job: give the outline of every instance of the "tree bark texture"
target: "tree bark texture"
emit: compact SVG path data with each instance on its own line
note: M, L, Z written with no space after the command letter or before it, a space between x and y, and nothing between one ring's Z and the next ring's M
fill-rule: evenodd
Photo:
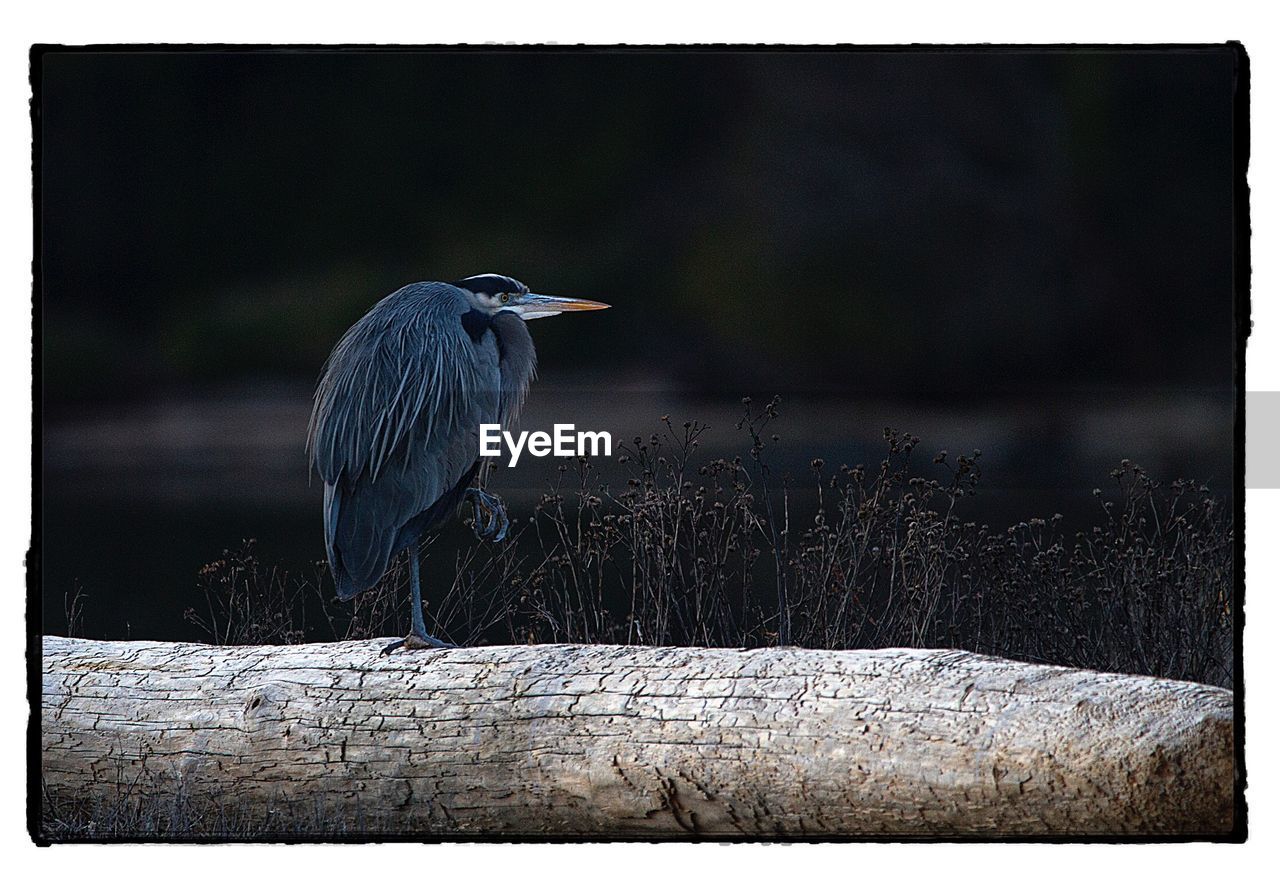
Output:
M658 838L750 838L932 836L1220 835L1233 830L1234 764L1232 693L1207 685L1028 664L956 651L895 649L870 651L756 650L559 645L490 647L379 654L386 640L289 646L223 647L181 643L103 642L47 637L43 640L42 765L46 796L79 803L123 795L199 798L259 815L318 809L365 833L449 837Z

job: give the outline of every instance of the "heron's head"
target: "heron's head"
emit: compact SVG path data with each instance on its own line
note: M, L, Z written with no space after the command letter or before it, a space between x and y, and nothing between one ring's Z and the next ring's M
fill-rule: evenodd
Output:
M606 304L584 299L554 296L531 292L526 285L512 278L494 274L480 274L454 282L455 286L467 293L474 307L487 314L496 315L501 312L511 312L526 321L572 311L587 311L608 308Z

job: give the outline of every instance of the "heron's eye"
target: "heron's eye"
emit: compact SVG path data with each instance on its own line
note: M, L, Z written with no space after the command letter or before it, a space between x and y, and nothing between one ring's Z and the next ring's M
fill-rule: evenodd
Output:
M509 293L505 292L500 294L500 302L504 304L508 303L511 297Z

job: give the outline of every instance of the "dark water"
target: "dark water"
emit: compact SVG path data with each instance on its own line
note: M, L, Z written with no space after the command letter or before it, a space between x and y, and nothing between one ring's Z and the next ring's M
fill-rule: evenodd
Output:
M197 639L202 633L183 619L183 611L203 601L195 579L199 568L245 538L256 538L261 560L301 571L323 556L319 485L308 482L303 446L310 390L301 386L255 386L140 403L128 407L61 412L44 424L42 597L45 632L65 632L64 599L78 588L83 597L82 635L107 638ZM944 448L955 454L981 449L983 474L978 495L966 501L965 516L1000 526L1060 511L1071 530L1086 525L1097 510L1092 488L1109 488L1108 472L1123 456L1135 460L1162 481L1182 476L1205 480L1225 502L1231 495L1231 406L1228 392L1081 393L1046 399L997 399L963 405L831 398L783 401L782 418L769 429L782 437L771 453L776 469L807 481L809 460L822 456L830 465L878 462L883 450L882 427L894 426L924 437L915 459L928 476L934 451ZM678 423L694 417L711 425L698 450L699 457L744 454L749 441L733 427L741 413L740 399L684 398L668 389L638 384L610 388L543 381L535 388L521 426L532 431L571 421L583 428L610 430L619 445L660 430L662 413ZM557 478L556 459L523 457L517 469L498 468L490 482L516 516L527 515L543 490ZM471 538L459 523L441 551ZM426 562L429 593L432 561Z

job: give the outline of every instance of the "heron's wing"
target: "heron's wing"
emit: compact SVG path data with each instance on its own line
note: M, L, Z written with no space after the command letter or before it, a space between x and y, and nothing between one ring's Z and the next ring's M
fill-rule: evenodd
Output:
M366 477L349 482L344 475L335 485L325 484L325 523L329 558L339 597L346 599L376 585L394 557L427 530L437 526L455 511L476 471L478 438L475 429L466 437L453 437L444 451L428 455L424 444L423 451L412 456L418 460L403 471L385 472L375 481Z
M477 461L479 423L498 421L499 369L497 347L490 335L477 344L468 336L459 319L467 306L449 295L446 285L418 285L427 289L407 288L382 301L344 336L331 356L317 392L309 436L312 462L325 482L325 534L331 564L343 598L375 585L401 544L401 529L455 491Z
M448 285L426 284L410 286L382 300L347 332L331 354L318 387L309 430L308 445L315 468L326 482L336 482L341 474L352 480L368 477L375 481L389 468L404 468L409 462L403 451L411 433L425 433L428 441L460 424L468 424L478 402L483 410L495 402L499 391L496 347L490 338L478 345L465 333L460 318L469 306L435 288L458 293Z

